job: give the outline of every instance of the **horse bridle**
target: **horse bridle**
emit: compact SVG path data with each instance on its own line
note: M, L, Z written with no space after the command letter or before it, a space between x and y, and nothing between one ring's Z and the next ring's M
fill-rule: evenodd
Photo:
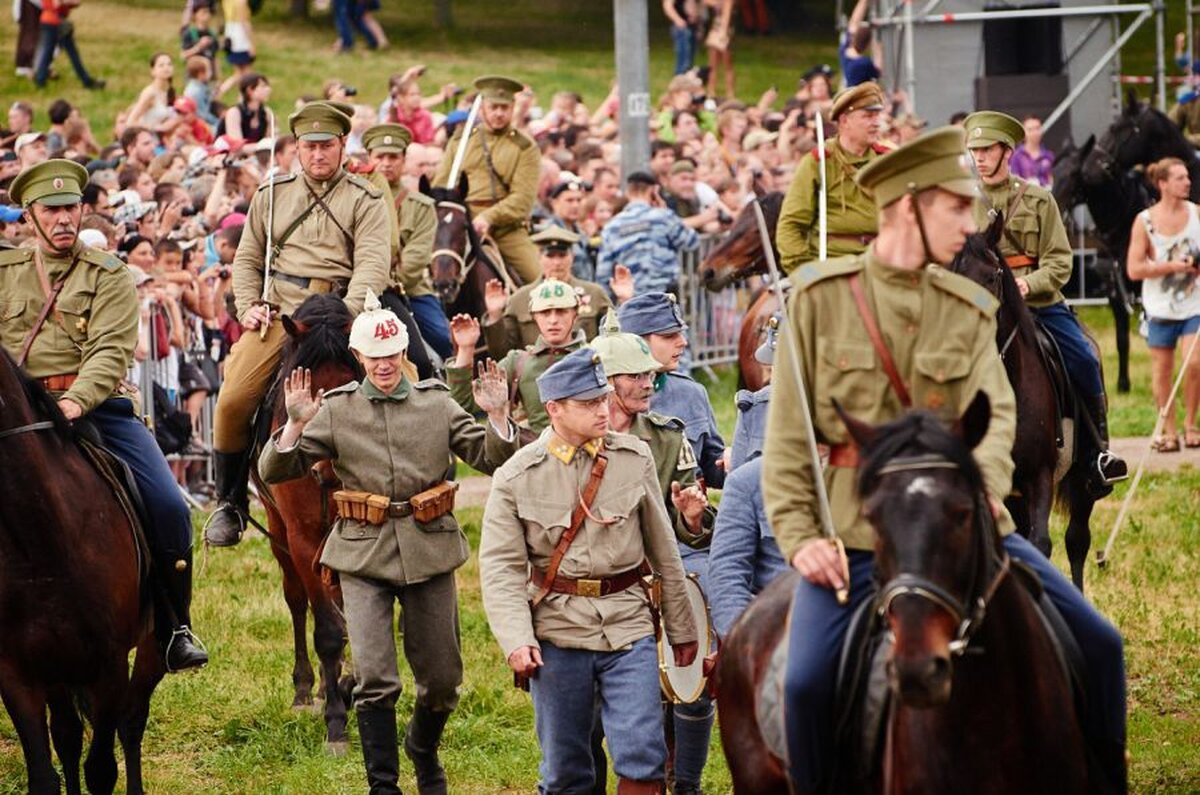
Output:
M45 430L52 430L55 426L54 422L50 421L40 421L17 427L0 431L0 439L16 436L24 433Z
M446 248L435 249L431 254L430 258L431 262L439 256L446 256L457 262L461 270L455 279L459 286L463 285L478 258L471 256L473 251L469 232L466 236L465 250L461 253L452 249ZM466 206L460 203L447 200L438 201L436 206L439 210L443 208L461 213L466 223L469 216Z
M986 617L987 607L1010 569L1012 559L1003 551L998 557L989 544L990 508L982 492L977 497L973 525L976 547L975 576L965 601L926 577L902 571L883 585L877 598L877 613L881 618L887 616L895 599L902 596L912 596L928 601L952 617L957 627L955 638L948 644L951 655L960 656L966 652L973 636ZM959 465L939 454L898 458L879 469L879 476L903 472L944 469L960 471ZM983 556L985 577L979 578L979 556ZM982 581L986 581L986 587L979 588Z
M1006 267L1000 260L989 246L986 251L994 260L993 265L997 271L997 275L994 286L988 291L997 301L1000 305L1004 304L1003 298L1000 286L1001 279L999 273L1000 268ZM999 354L1002 361L1014 341L1019 330L1019 324L1014 323L1013 327L1004 342L999 349ZM956 265L952 272L962 275Z
M1130 133L1124 137L1112 147L1111 153L1100 140L1093 145L1093 152L1098 153L1100 168L1111 177L1117 176L1117 172L1120 162L1119 155L1126 144L1140 134L1141 129L1138 121L1144 113L1144 109L1132 119Z

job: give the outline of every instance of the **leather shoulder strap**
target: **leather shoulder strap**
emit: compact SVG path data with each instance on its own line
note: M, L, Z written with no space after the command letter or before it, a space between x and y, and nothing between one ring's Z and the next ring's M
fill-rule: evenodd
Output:
M849 276L849 285L859 314L891 385L904 408L912 408L911 397L897 369L894 361L883 339L875 318L866 299L858 274L854 273Z
M590 512L590 504L595 498L608 463L607 457L602 453L598 453L595 458L588 481L581 495L580 502L573 512L570 525L562 534L551 556L542 586L532 601L532 606L536 607L552 589L558 570L565 555L581 528L584 520Z
M1021 243L1011 231L1008 227L1008 223L1020 201L1024 195L1030 183L1022 180L1018 189L1006 206L1005 211L1004 226L1002 230L1004 236L1014 248L1018 252L1029 256Z
M57 298L79 261L77 256L63 275L53 287L46 291L46 299L30 331L23 342L17 361L19 368L24 366L33 344L45 323L50 313L54 309ZM44 279L44 274L41 270L40 262L35 254L35 262L39 270L39 277ZM43 284L43 290L47 286Z

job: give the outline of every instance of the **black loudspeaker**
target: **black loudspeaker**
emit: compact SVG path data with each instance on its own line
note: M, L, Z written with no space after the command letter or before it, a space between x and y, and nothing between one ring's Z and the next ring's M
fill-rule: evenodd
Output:
M985 21L982 26L985 60L985 75L992 76L1038 74L1055 75L1063 70L1062 20L1056 16L1022 19L1004 19ZM985 6L985 11L1042 9L1061 7L1058 2L1021 5L990 3Z
M1064 74L1055 75L1028 74L975 78L975 108L1002 111L1022 120L1031 115L1044 120L1066 96L1070 88L1069 77ZM1070 114L1064 114L1053 127L1044 132L1044 145L1052 151L1058 151L1066 140L1070 138Z

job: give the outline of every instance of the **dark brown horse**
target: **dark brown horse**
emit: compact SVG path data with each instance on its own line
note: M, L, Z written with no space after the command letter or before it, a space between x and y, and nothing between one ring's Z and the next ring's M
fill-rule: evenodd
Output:
M464 199L470 190L466 174L461 174L457 188L435 188L422 176L419 185L420 191L436 201L437 224L430 268L430 275L433 287L440 299L447 317L462 313L481 319L485 312L484 296L487 283L494 279L520 287L522 283L519 275L506 268L495 248L479 238L472 224L471 210Z
M1082 794L1089 791L1084 745L1066 674L1028 591L1013 574L988 510L982 477L970 451L985 434L989 420L988 400L981 394L950 431L927 412L912 413L877 429L843 416L862 456L858 487L866 515L876 532L875 561L880 593L870 605L892 647L884 650L890 702L874 755L850 742L839 749L834 792L923 793L937 792ZM763 744L755 722L755 707L765 663L782 638L796 574L773 582L743 614L723 644L717 675L722 738L737 793L764 795L789 792L782 764Z
M971 236L950 269L980 284L998 299L997 324L997 344L1017 400L1017 432L1013 450L1014 464L1013 495L1005 502L1020 532L1048 557L1050 553L1049 519L1055 500L1067 510L1069 519L1064 539L1076 587L1083 588L1084 568L1091 541L1090 520L1096 499L1088 489L1088 467L1099 453L1092 436L1082 422L1072 421L1062 447L1057 446L1059 423L1056 393L1046 359L1040 351L1034 321L1011 273L999 255L998 245L1003 229L1003 216L997 216L984 234ZM1067 421L1082 417L1083 408L1076 408Z
M93 736L83 770L88 789L93 793L112 793L118 776L113 742L119 730L125 752L128 793L142 793L141 744L153 691L165 672L151 626L152 614L147 593L141 586L142 559L130 520L112 486L88 460L52 397L19 370L12 358L0 348L0 468L19 477L7 477L0 502L0 694L20 739L31 793L59 793L60 781L51 759L50 738L61 761L67 792L79 794L83 728L76 704L83 704ZM132 680L127 654L137 648ZM50 710L49 734L45 715Z
M314 477L302 478L266 487L255 477L266 511L271 549L282 570L284 594L292 619L295 658L293 668L294 708L301 709L313 706L314 671L309 658L306 631L308 610L313 614L313 644L319 661L320 681L319 696L324 698L323 714L326 725L326 749L338 755L347 749L347 684L342 679L343 654L346 641L345 621L340 608L340 593L323 581L317 561L325 537L334 519L330 490L336 485L323 483L315 472ZM292 316L282 318L289 339L284 348L280 372L285 375L300 366L311 370L313 389L330 389L362 377L362 370L348 347L352 316L342 300L333 295L311 295ZM272 431L287 422L282 389L275 387L265 405L271 406Z
M748 204L738 215L722 242L711 251L700 265L699 276L702 284L709 290L719 291L735 281L768 273L768 267L754 207ZM743 318L739 334L738 357L741 384L747 389L758 390L767 383L763 367L753 355L764 340L767 320L780 309L771 290L763 290L755 297ZM783 196L782 192L772 192L755 200L760 203L773 247ZM778 249L773 252L778 262Z

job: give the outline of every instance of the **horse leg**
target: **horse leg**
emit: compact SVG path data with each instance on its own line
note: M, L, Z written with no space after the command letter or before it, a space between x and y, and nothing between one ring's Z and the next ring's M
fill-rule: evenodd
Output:
M80 763L82 756L83 726L71 692L65 686L57 686L49 693L48 700L50 715L50 731L55 751L59 759L67 795L77 795L81 794L80 771Z
M337 756L343 755L348 749L347 720L348 705L340 681L346 634L344 620L330 597L326 595L313 602L314 625L313 640L321 671L321 685L325 697L324 716L327 729L326 750Z
M84 766L84 774L89 792L95 795L107 795L113 792L118 778L118 769L115 754L115 743L117 731L123 712L125 692L128 686L128 677L126 657L122 652L116 659L108 664L108 670L101 673L96 683L89 688L90 718L92 729L91 745Z
M294 692L292 708L297 710L309 708L313 705L313 689L316 682L314 669L309 658L307 630L308 599L303 582L290 556L272 546L272 550L282 569L284 596L292 619L294 658L292 677Z
M1025 497L1028 506L1029 528L1029 541L1044 555L1049 558L1051 554L1052 544L1049 532L1050 515L1052 510L1054 489L1053 480L1054 475L1052 467L1047 467L1036 476L1029 484L1029 492Z
M152 694L165 674L162 655L152 634L146 634L137 647L131 679L127 688L122 720L118 730L125 758L126 778L127 795L143 795L142 766L142 742L147 724Z
M1067 491L1069 518L1064 540L1070 565L1072 580L1076 587L1083 591L1084 575L1084 568L1091 543L1090 518L1094 508L1095 500L1089 493L1086 483L1086 472L1076 471L1063 481Z
M1124 394L1130 392L1131 386L1129 371L1130 329L1130 315L1128 297L1121 283L1122 275L1118 272L1113 275L1114 287L1109 297L1109 302L1113 313L1114 323L1114 330L1118 355L1118 381L1117 388L1118 392Z
M0 695L8 712L21 743L28 779L28 790L31 795L58 794L60 790L60 779L53 765L46 717L47 695L45 689L39 684L23 684L21 675L5 665L5 669L0 675L0 682L16 683L0 688Z

